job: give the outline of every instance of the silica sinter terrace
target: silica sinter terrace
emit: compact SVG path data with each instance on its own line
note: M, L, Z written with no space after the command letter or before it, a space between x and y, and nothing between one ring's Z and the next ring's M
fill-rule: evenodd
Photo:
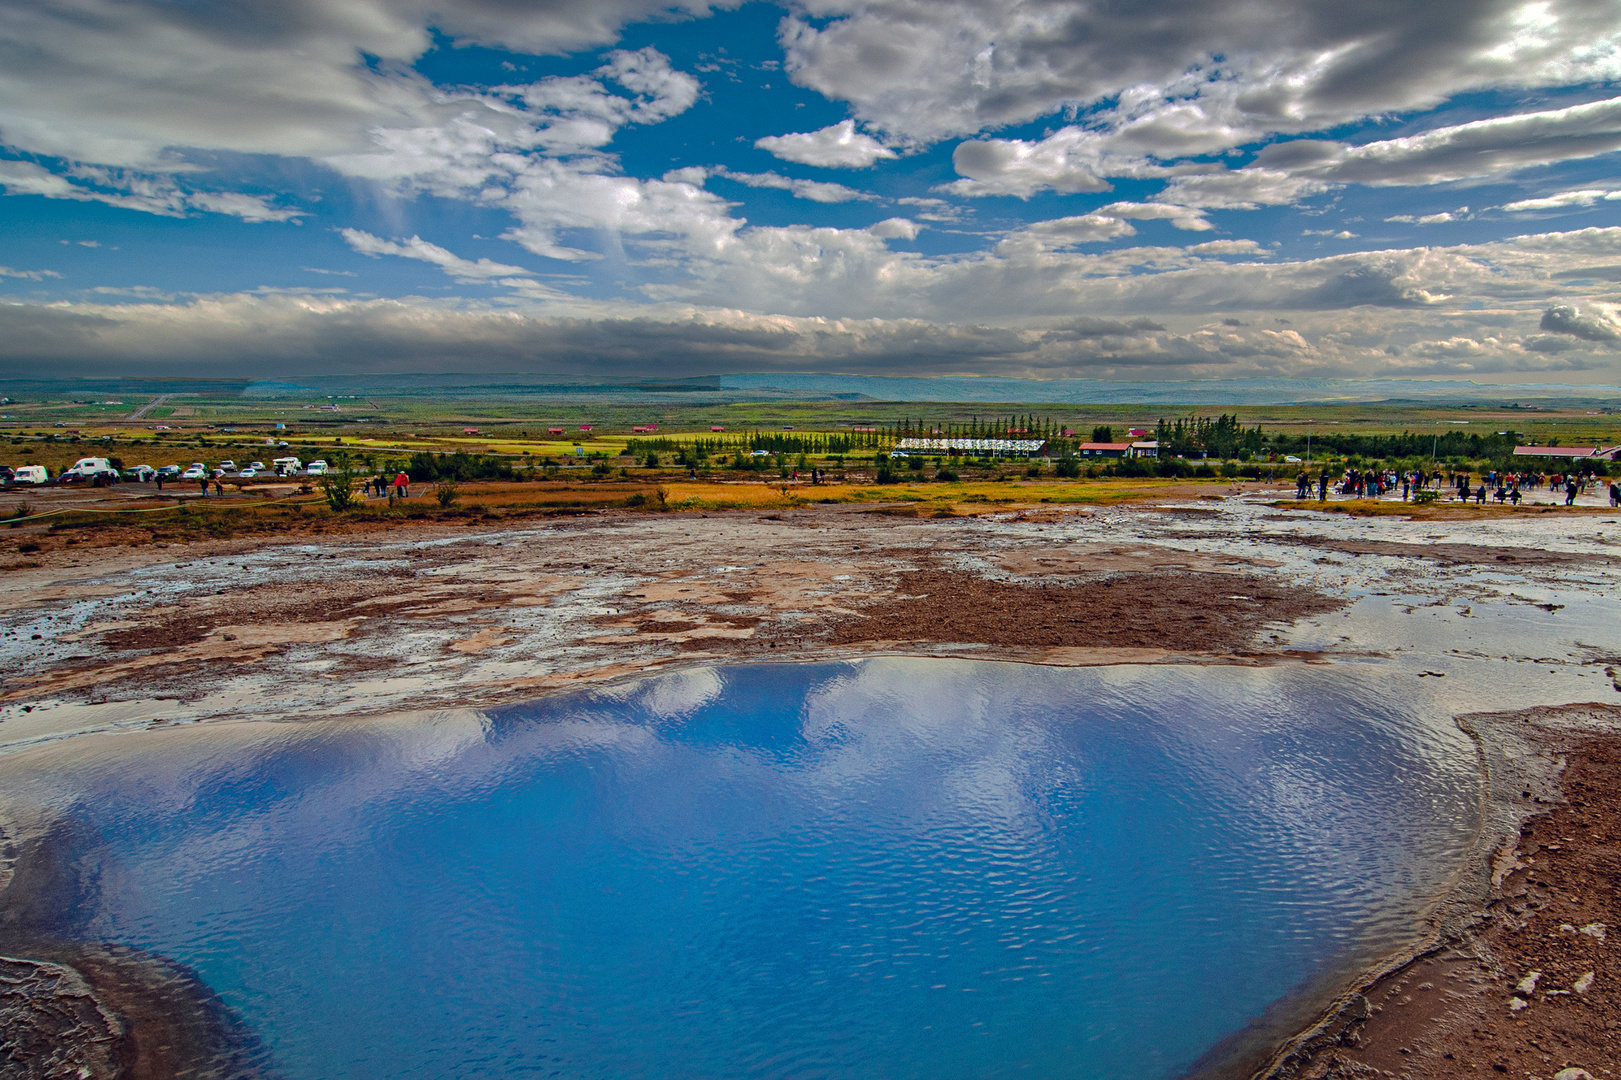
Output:
M73 883L58 922L32 934L133 946L190 967L257 1039L270 1072L294 1080L471 1077L1176 1077L1281 999L1314 1005L1332 982L1406 940L1473 840L1478 787L1473 746L1450 722L1387 696L1355 669L1128 668L1063 670L971 661L884 659L856 663L698 670L499 710L387 721L217 725L70 740L0 760L0 796L48 815L59 875Z

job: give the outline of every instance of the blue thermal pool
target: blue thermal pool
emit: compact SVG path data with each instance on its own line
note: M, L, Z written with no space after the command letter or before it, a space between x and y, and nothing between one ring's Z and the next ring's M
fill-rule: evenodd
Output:
M73 886L51 936L134 946L188 966L254 1036L271 1071L290 1080L558 1077L1177 1077L1226 1047L1300 1021L1346 975L1402 944L1473 843L1479 786L1473 747L1442 713L1354 668L1048 668L972 661L879 658L865 662L702 669L495 710L366 721L220 724L77 738L0 759L0 800L57 823L52 840Z

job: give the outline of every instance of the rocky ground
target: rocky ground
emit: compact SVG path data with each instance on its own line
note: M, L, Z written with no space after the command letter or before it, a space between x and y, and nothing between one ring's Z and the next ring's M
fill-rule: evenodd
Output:
M1370 664L1433 695L1455 714L1620 701L1621 516L1596 511L1364 517L1272 506L1284 493L1203 489L1114 506L1026 507L968 517L908 517L904 506L814 505L773 512L609 513L511 523L434 524L345 535L251 537L160 547L56 547L7 564L0 579L0 748L96 730L259 717L290 719L497 703L692 664L911 653L1046 663ZM1552 1076L1559 1066L1605 1075L1617 1060L1608 1033L1612 944L1592 927L1612 924L1613 836L1621 837L1612 791L1621 751L1596 728L1548 750L1549 788L1511 822L1521 863L1474 900L1487 919L1362 991L1368 1016L1289 1061L1297 1075ZM67 986L73 971L20 963L0 972L0 1010L10 987ZM115 1037L112 1026L84 1046L83 1075L117 1075L90 1059ZM79 1009L59 1016L89 1032L99 1015ZM1541 974L1511 1013L1512 990L1535 969ZM1395 1025L1430 1000L1443 1003L1418 1024Z

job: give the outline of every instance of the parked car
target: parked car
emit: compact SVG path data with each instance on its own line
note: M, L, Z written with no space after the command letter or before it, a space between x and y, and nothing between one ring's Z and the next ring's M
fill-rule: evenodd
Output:
M304 470L305 474L311 476L319 476L327 474L329 470L328 462L318 459L309 463Z
M755 450L750 453L748 457L755 458L767 458L771 456L771 452L764 450Z
M900 450L895 450L890 452L889 456L892 460L899 459L909 459L910 456L908 452Z
M124 469L123 478L128 481L145 483L154 481L158 471L148 465L139 465Z
M238 473L238 477L242 479L250 479L258 477L261 474L259 469L251 465L243 469Z
M115 481L118 479L118 470L113 467L108 459L103 457L88 457L79 459L75 464L62 472L57 479L61 482L94 481L99 479L103 482L110 478Z
M181 474L181 478L187 480L198 480L207 477L208 473L207 469L201 464L195 464L188 468Z
M9 466L0 465L0 484L9 484L13 482L15 478L15 470Z
M182 471L178 465L170 465L160 466L157 470L157 474L165 478L176 478L180 476Z
M45 466L31 465L26 465L16 469L13 483L21 485L36 485L48 483L50 479L48 470Z
M262 472L266 469L266 465L261 461L252 461L249 468Z
M279 476L290 476L298 472L302 464L296 456L275 458L273 464L275 468L275 473Z
M234 460L227 459L218 463L216 467L221 473L230 473L238 471Z

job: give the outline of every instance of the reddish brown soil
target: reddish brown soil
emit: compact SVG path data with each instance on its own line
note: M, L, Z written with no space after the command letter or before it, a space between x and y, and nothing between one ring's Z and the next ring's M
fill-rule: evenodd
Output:
M1520 547L1509 547L1451 543L1435 543L1423 544L1393 541L1359 540L1345 540L1322 536L1301 534L1268 537L1268 542L1288 543L1356 555L1372 555L1428 559L1444 565L1482 565L1499 564L1550 565L1591 562L1608 564L1614 557L1603 553L1581 554Z
M953 570L923 570L905 577L899 595L863 609L860 617L837 621L831 638L836 645L875 640L977 643L1008 646L1138 648L1199 652L1229 652L1249 649L1262 627L1337 608L1340 600L1254 576L1225 573L1122 574L1073 584L1012 584Z
M1621 1068L1621 842L1621 737L1593 737L1572 746L1563 786L1568 801L1525 823L1518 847L1522 867L1507 875L1478 932L1379 980L1365 991L1369 1016L1306 1065L1286 1074L1302 1078L1390 1076L1427 1080L1499 1076L1549 1078L1565 1068L1581 1068L1600 1080ZM1540 972L1534 990L1516 991L1533 972Z

